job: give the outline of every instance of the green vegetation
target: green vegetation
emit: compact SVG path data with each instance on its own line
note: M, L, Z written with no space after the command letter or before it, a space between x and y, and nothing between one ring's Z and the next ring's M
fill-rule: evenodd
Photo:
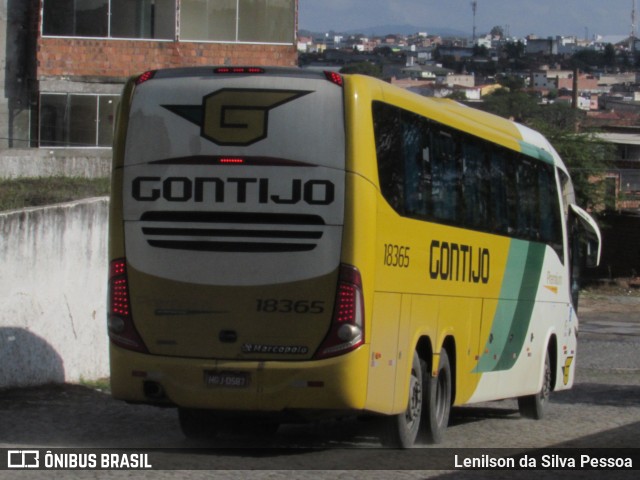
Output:
M85 387L102 392L110 393L111 389L110 382L110 378L108 377L90 380L80 377L79 384Z
M494 94L485 97L483 109L490 112L519 122L541 132L550 142L562 158L570 172L576 192L577 201L584 208L601 208L604 203L604 182L598 181L610 166L611 159L615 157L615 148L613 144L601 141L591 132L580 129L586 114L565 104L540 105L535 97L522 91L497 90Z
M97 196L109 195L110 187L110 178L101 178L93 179L74 177L39 177L36 178L0 179L0 211L3 211L35 206L41 206Z
M362 62L348 65L344 67L340 70L340 73L347 74L359 74L371 76L377 78L382 78L382 74L383 74L381 65L369 62Z

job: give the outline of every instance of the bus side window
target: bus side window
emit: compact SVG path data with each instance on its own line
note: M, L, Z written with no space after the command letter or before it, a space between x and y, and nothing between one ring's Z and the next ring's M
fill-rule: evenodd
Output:
M428 163L425 162L424 155L424 144L423 146L424 126L419 117L404 113L402 122L403 132L404 176L404 209L407 215L423 217L427 214L427 197L426 193L427 187L426 183L428 179ZM427 151L427 162L428 160L428 149Z
M487 228L490 224L489 215L490 192L489 191L489 175L487 167L486 151L480 143L468 138L468 141L462 144L462 198L465 206L464 210L465 214L464 225L482 230Z
M489 177L490 187L491 211L490 215L492 231L502 235L508 235L514 233L514 229L512 227L515 222L513 219L513 212L515 208L515 203L513 199L514 189L514 177L509 167L512 168L513 162L508 161L503 152L496 150L491 152Z
M373 107L374 128L380 188L384 197L393 209L403 215L404 199L404 162L401 156L403 151L402 138L402 121L400 111L382 103L374 102Z
M456 142L452 134L444 130L434 131L431 136L432 144L432 170L434 182L432 189L432 199L435 218L450 224L457 224L461 223L460 178L460 160L457 150Z

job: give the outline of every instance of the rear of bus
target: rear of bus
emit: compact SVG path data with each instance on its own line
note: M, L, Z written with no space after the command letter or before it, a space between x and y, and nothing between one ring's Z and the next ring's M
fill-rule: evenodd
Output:
M342 250L346 187L343 91L339 78L328 74L264 68L190 68L149 72L128 83L123 94L114 147L113 191L110 226L109 332L113 397L133 402L166 404L192 409L244 412L362 409L365 401L367 354L365 345L361 282L358 270L345 262Z

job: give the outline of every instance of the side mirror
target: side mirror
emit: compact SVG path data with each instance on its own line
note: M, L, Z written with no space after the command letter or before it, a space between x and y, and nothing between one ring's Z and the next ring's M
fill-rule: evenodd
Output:
M601 256L601 235L599 227L593 218L584 210L576 205L570 205L572 216L577 220L576 225L574 248L578 248L579 252L574 252L582 261L583 266L589 268L594 268L599 265Z

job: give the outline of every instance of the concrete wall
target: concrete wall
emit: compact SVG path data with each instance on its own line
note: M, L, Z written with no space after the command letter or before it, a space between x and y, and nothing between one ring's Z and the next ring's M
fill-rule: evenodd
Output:
M63 176L93 178L110 176L112 154L111 149L37 149L8 149L0 150L0 178Z
M106 327L107 238L108 199L103 197L45 207L0 213L0 335L0 388L33 385L55 382L76 382L82 379L93 379L108 376L108 343Z

